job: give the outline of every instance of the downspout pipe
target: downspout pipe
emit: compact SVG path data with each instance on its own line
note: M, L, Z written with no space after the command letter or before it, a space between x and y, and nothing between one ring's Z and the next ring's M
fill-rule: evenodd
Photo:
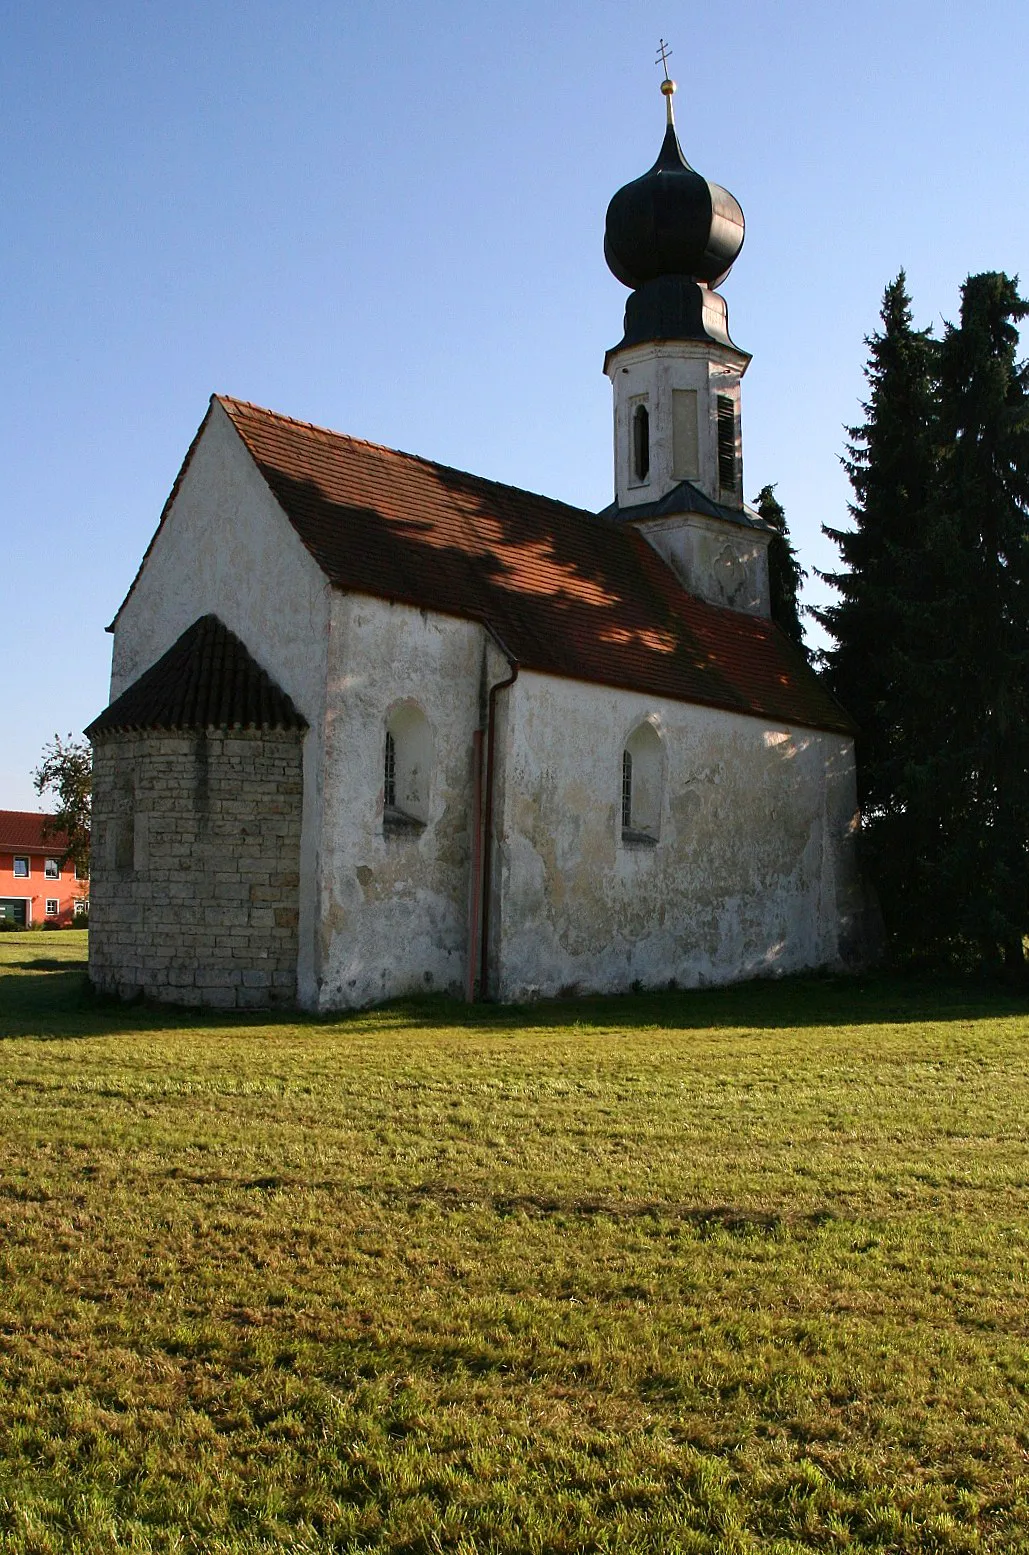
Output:
M518 677L519 663L489 622L483 621L484 629L509 664L510 674L490 687L487 703L487 718L481 887L481 908L479 958L479 1001L484 1000L488 994L489 948L493 830L495 764L496 699L499 693L511 687Z

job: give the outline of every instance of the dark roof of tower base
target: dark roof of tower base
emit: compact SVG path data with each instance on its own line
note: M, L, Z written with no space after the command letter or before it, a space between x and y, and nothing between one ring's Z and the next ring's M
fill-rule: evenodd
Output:
M750 507L730 508L711 499L689 480L684 479L662 497L654 501L621 508L616 501L601 511L600 517L614 523L624 523L681 514L697 514L722 520L749 529L772 535L777 531Z
M195 731L210 729L259 729L306 730L307 724L288 696L257 663L242 642L215 615L207 615L195 621L165 653L94 720L84 732L91 740L108 733L146 730Z

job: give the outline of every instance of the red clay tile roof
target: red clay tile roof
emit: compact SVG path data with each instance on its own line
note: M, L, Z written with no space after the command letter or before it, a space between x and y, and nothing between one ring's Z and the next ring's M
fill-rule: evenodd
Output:
M0 851L32 851L59 857L67 845L67 835L62 832L44 836L45 825L52 818L43 814L2 809L0 813Z
M213 614L198 619L155 664L148 669L94 720L84 732L91 739L106 733L146 729L193 730L212 728L245 728L306 729L307 724L286 693L279 688L253 658L243 643Z
M217 396L299 537L332 583L340 588L457 616L488 621L526 669L852 734L854 726L783 634L768 620L710 605L688 594L665 563L639 533L568 505L288 418L232 398Z

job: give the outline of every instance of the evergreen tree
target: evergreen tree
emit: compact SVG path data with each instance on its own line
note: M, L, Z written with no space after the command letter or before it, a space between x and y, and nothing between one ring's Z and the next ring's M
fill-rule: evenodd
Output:
M925 547L928 509L935 478L937 435L936 371L938 347L929 330L914 330L904 270L885 290L881 312L882 330L865 339L870 353L865 371L870 390L863 423L851 428L844 463L856 497L850 508L854 529L822 529L837 545L844 567L839 572L820 574L839 594L838 602L812 613L835 642L821 657L827 684L858 724L859 797L868 815L888 815L897 808L897 786L911 734L902 666L909 632L917 633L915 602L926 592L919 558Z
M823 658L829 684L862 725L858 746L867 856L896 943L937 954L973 947L985 959L1003 952L1007 964L1024 970L1023 939L1029 932L1029 367L1017 361L1018 324L1029 312L1014 280L993 272L965 280L959 326L948 325L942 343L913 328L903 274L886 290L882 333L872 336L867 374L871 388L864 425L852 430L846 465L855 491L853 532L828 530L849 569L829 577L841 600L818 615L836 642Z
M771 617L807 657L808 653L801 620L803 609L799 601L802 580L808 575L799 563L796 550L791 542L784 509L775 496L775 485L767 484L758 493L755 505L762 518L777 531L769 544L768 556Z
M1023 938L1029 933L1029 364L1018 362L1018 324L1029 312L1016 281L999 272L970 276L962 288L961 324L947 326L941 352L940 401L941 462L938 489L931 513L933 540L925 576L932 602L921 654L911 656L910 686L933 738L921 761L909 763L906 800L913 814L928 822L939 850L923 864L926 882L946 916L949 937L974 943L985 956L1002 951L1009 967L1024 968Z

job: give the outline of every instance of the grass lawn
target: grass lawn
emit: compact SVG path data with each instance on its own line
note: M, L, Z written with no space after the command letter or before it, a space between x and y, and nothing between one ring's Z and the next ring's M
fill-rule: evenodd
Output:
M908 983L807 981L494 1011L430 1001L331 1022L95 1005L83 992L84 933L0 934L0 1551L462 1551L1029 1551L1029 1011L1012 996Z

